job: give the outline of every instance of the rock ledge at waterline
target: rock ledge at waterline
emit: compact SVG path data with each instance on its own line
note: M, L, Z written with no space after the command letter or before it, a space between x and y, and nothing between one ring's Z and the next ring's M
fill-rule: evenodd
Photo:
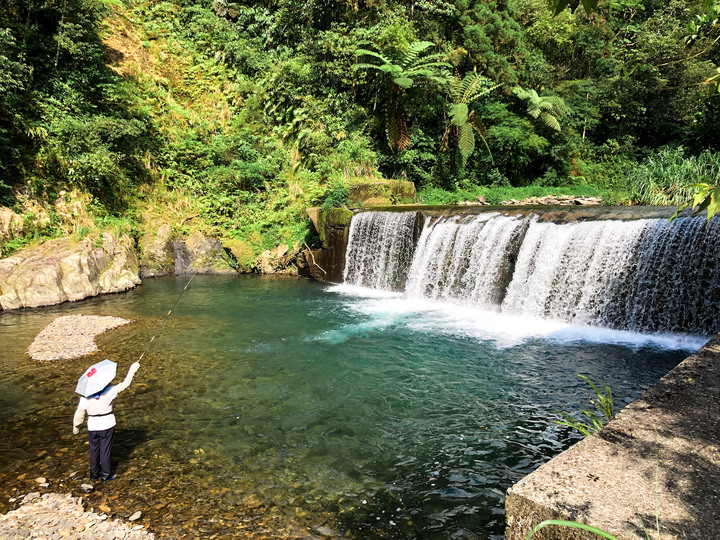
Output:
M106 231L97 243L89 238L76 242L66 238L46 242L35 248L22 251L13 256L0 260L0 307L4 310L52 305L67 301L76 301L87 297L105 293L123 292L141 283L138 273L139 268L131 238L125 235L117 237Z
M546 519L574 520L603 529L621 540L637 540L645 537L642 524L655 536L657 517L660 527L659 536L666 540L711 538L720 530L720 371L720 334L681 363L623 411L599 433L586 438L551 460L510 488L506 497L507 540L520 540L536 525ZM580 530L550 526L540 531L533 539L588 540L598 538L594 534Z

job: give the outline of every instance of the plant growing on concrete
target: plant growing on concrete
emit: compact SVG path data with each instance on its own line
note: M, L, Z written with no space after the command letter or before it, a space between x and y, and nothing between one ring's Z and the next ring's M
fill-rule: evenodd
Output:
M612 392L609 386L605 387L604 393L600 391L597 387L587 376L578 375L589 384L597 396L597 400L591 400L590 402L600 414L590 410L581 410L582 414L588 419L590 423L586 423L576 419L569 414L561 411L553 411L562 416L564 420L558 420L552 422L561 425L565 425L575 429L585 436L589 436L591 433L598 432L603 429L605 423L611 421L614 417L614 410Z

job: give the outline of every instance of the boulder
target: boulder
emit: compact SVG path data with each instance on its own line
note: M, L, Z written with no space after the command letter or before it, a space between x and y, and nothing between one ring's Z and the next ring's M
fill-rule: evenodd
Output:
M0 261L0 307L4 310L52 305L67 301L76 301L87 297L105 293L126 291L140 283L137 258L132 247L132 240L126 236L118 238L109 233L104 233L99 244L90 238L75 242L69 238L49 241L36 247L27 249Z
M224 249L218 240L207 236L197 231L186 239L180 239L172 242L175 262L175 275L193 273L221 275L236 274L236 270L231 267L225 255Z
M0 206L0 241L12 238L21 233L24 227L24 221L22 217L9 208Z
M298 260L298 256L300 252L300 245L298 241L291 249L285 244L280 244L273 250L267 250L260 255L258 262L258 269L260 273L265 274L299 275L298 268L299 264Z
M175 258L172 243L172 230L170 224L163 223L156 227L151 227L141 238L139 242L140 258L140 275L142 278L149 277L164 276L173 273L175 265Z

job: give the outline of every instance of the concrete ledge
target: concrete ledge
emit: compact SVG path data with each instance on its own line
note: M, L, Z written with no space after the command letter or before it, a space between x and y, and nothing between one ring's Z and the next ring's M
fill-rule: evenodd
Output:
M637 400L629 405L600 433L584 439L508 489L506 501L506 539L519 540L544 519L563 519L577 521L601 528L620 539L645 539L640 517L653 539L657 538L656 515L660 521L660 536L663 540L713 538L720 538L720 334L664 377ZM596 540L598 536L581 530L551 526L540 531L533 539L581 539Z

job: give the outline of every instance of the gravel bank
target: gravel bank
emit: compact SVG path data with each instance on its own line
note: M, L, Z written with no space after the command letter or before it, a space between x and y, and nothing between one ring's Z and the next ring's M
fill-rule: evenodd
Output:
M47 493L42 495L34 491L25 496L20 507L0 516L0 539L69 539L116 540L154 539L154 535L145 530L143 525L133 525L117 520L110 520L106 514L93 511L86 511L81 497L74 497L70 494ZM129 519L140 519L139 511Z
M77 315L58 317L40 332L28 349L28 354L35 360L47 361L77 358L94 352L98 350L94 340L95 336L110 329L132 322L118 317L100 316L87 316Z

